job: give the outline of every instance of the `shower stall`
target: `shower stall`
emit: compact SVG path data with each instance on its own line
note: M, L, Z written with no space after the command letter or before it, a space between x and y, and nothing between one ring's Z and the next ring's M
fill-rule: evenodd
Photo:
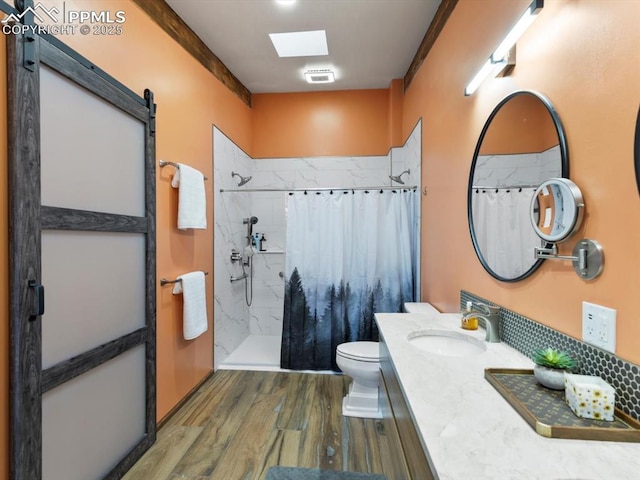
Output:
M419 122L403 147L394 148L384 156L252 159L217 128L213 128L214 176L214 344L214 369L279 370L284 298L286 247L286 205L288 194L295 189L361 189L379 186L402 188L417 186L420 190L421 126ZM416 226L420 224L419 206L415 215ZM419 252L414 263L418 279ZM404 182L403 187L398 186L397 178Z

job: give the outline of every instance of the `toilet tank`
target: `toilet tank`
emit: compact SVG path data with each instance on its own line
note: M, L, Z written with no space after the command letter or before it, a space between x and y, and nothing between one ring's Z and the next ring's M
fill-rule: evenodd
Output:
M404 309L406 313L428 314L441 313L437 309L428 303L408 302L404 304Z

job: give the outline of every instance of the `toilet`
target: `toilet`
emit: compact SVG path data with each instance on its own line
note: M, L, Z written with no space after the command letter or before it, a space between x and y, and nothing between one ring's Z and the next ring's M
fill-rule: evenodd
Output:
M363 418L382 418L379 402L380 367L379 346L378 342L362 341L344 343L337 346L336 357L336 363L346 376L350 376L353 380L349 388L349 393L344 397L342 415Z

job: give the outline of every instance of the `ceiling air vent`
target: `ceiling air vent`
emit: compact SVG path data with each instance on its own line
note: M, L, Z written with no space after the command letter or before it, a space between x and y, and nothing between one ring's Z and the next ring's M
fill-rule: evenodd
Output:
M335 81L334 73L328 69L322 69L320 70L309 70L304 73L307 83L331 83Z

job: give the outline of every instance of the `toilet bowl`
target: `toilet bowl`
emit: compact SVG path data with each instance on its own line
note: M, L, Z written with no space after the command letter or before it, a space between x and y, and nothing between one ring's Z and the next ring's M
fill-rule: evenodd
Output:
M346 416L365 418L382 418L379 402L380 367L379 346L377 342L364 341L339 344L336 352L336 363L346 376L350 376L353 380L349 388L349 393L344 397L342 413Z

